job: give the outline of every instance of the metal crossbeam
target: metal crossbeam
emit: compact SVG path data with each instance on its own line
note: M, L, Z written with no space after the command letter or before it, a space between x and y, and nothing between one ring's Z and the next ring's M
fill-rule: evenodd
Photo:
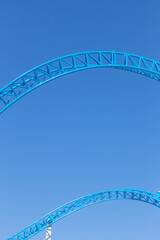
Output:
M92 205L98 203L111 200L127 199L141 201L146 203L151 204L159 208L160 208L160 196L159 192L156 194L149 192L140 190L132 189L117 189L119 190L115 190L100 192L88 195L72 201L56 209L42 218L32 224L15 235L7 239L8 240L27 240L46 228L48 229L47 231L46 240L50 240L51 234L51 225L58 221L64 217L74 212L84 208Z
M38 87L50 81L67 74L86 69L105 67L114 68L134 72L151 78L155 80L160 81L160 63L156 61L143 57L127 53L118 52L112 51L94 51L90 52L82 52L84 53L73 54L55 59L49 62L43 64L25 73L11 82L0 90L0 114L19 99Z

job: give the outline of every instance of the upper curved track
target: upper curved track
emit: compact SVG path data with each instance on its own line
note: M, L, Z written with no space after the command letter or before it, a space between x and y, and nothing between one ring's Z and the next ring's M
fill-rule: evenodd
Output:
M160 81L160 63L156 61L143 57L127 53L118 52L112 51L93 51L89 52L86 52L74 54L58 58L43 64L25 73L14 80L0 90L0 114L19 99L36 88L54 79L67 74L86 69L105 67L114 68L134 72L149 77L158 81Z
M32 224L7 240L26 240L32 237L39 232L58 221L64 217L72 213L81 209L92 205L98 203L111 200L128 199L140 201L150 204L151 204L159 208L160 208L160 194L156 194L140 190L132 189L118 189L120 190L115 190L100 192L85 196L78 199L72 201L56 209L37 221Z

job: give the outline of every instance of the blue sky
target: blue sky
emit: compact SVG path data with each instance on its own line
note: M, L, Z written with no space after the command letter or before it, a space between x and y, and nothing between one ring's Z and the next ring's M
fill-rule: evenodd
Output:
M93 192L119 188L136 188L156 192L160 189L159 178L160 160L160 113L159 109L160 97L160 84L148 78L132 73L111 69L96 69L75 73L58 79L43 86L24 97L2 114L0 118L0 129L1 133L0 144L1 153L0 158L0 190L1 194L0 203L0 239L6 239L57 207L71 200ZM86 0L77 1L29 0L0 0L1 58L0 88L24 72L40 64L60 56L77 52L93 50L112 50L132 53L160 61L159 50L160 35L159 30L159 14L160 2L156 0L113 1L103 0L96 1ZM54 239L101 239L153 239L159 237L159 229L160 213L158 208L140 202L128 201L112 201L85 209L68 217L57 223L54 227ZM36 240L43 239L45 232L31 238Z

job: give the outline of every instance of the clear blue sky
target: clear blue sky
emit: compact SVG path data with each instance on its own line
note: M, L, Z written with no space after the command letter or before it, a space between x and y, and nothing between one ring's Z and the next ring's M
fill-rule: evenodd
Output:
M160 189L160 83L139 75L123 71L107 69L96 69L81 72L66 76L43 86L24 97L1 115L0 120L0 164L0 239L4 240L62 204L86 194L98 191L119 188L136 188L156 192ZM0 53L1 62L0 83L1 87L29 69L54 58L72 53L91 50L111 50L128 52L147 57L160 61L160 37L159 28L160 16L159 12L160 6L159 0L136 0L132 1L124 0L99 0L63 1L51 0L0 0ZM160 212L158 208L140 202L128 201L113 201L88 208L70 216L57 223L54 227L54 239L58 240L103 239L143 239L147 240L158 238L159 232ZM39 240L44 238L45 231L31 239Z

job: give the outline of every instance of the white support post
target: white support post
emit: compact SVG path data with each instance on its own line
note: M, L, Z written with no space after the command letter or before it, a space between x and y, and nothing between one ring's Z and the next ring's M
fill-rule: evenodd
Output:
M52 229L52 225L51 225L47 228L46 233L45 240L51 240Z

